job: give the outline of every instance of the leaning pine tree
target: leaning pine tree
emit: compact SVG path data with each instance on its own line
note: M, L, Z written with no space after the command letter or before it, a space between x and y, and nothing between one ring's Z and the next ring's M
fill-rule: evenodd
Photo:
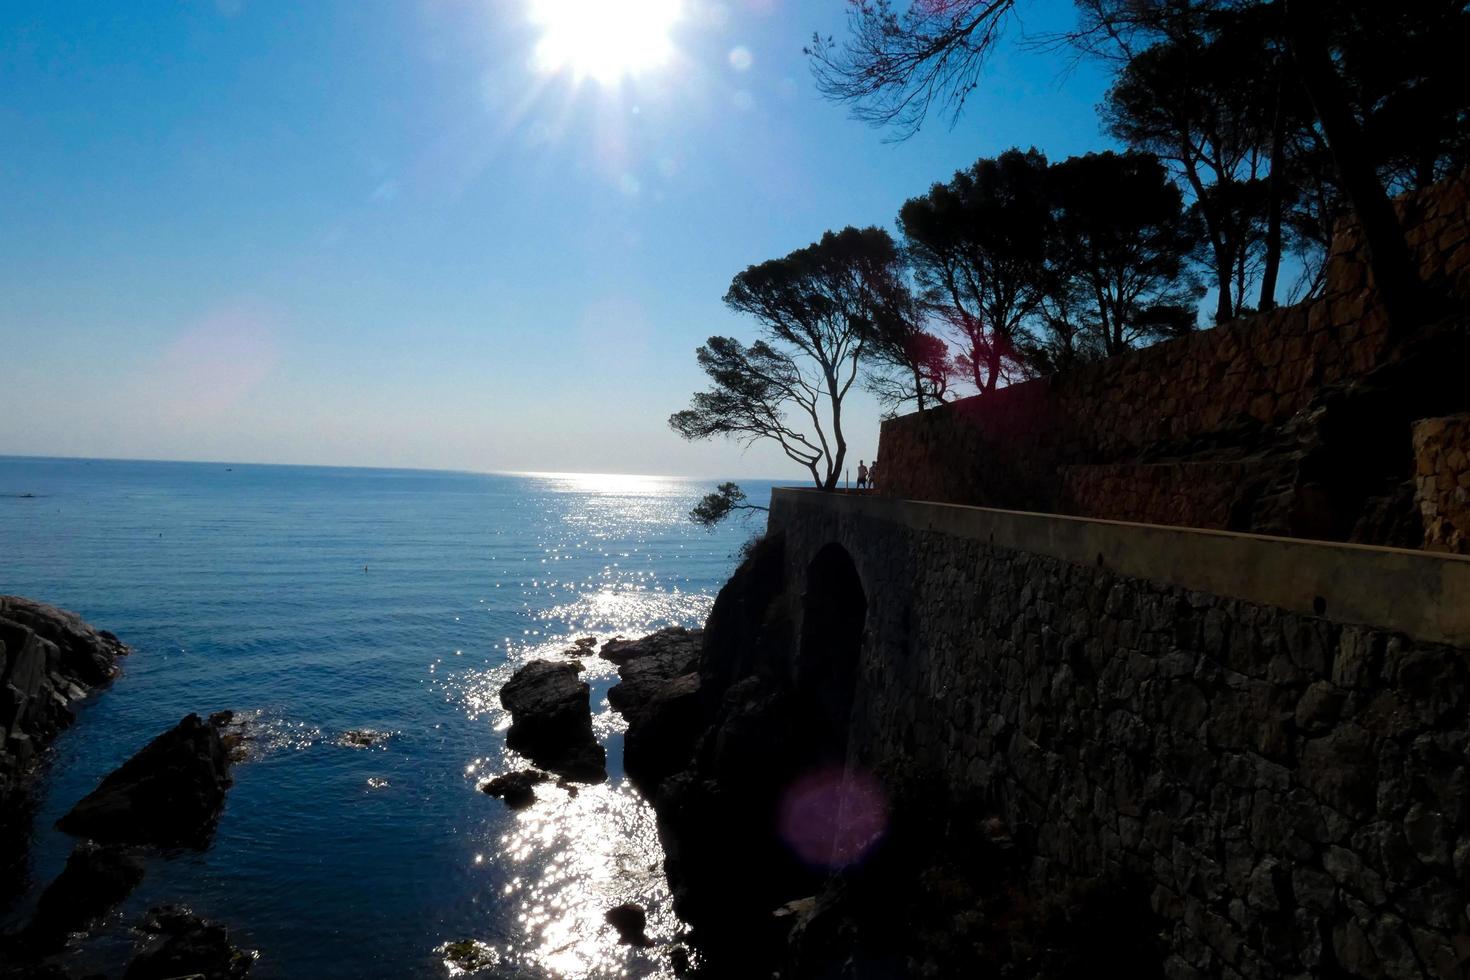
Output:
M864 348L871 341L879 283L887 281L902 261L896 246L885 230L846 228L786 256L749 267L735 277L724 299L729 307L756 319L762 338L747 346L730 337L713 337L696 352L699 365L711 381L710 389L694 394L690 407L669 417L672 428L687 439L731 436L748 444L764 439L776 442L787 457L807 469L817 489L835 490L847 451L842 426L842 404L857 378ZM707 525L737 509L751 508L735 485L727 485L701 502L692 516Z

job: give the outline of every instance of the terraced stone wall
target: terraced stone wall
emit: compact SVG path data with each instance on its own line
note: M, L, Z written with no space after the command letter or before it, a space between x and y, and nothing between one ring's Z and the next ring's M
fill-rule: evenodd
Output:
M1425 548L1470 555L1470 414L1422 420L1414 428L1416 500L1419 505L1425 528Z
M1345 222L1336 235L1328 263L1324 295L1318 300L1249 317L1062 374L1015 385L985 397L965 399L933 411L896 418L883 423L879 451L882 493L898 497L1118 518L1165 512L1171 523L1220 528L1221 500L1177 493L1141 505L1129 498L1158 496L1169 474L1149 469L1155 463L1208 452L1212 442L1229 443L1244 433L1280 425L1302 409L1323 386L1360 376L1380 363L1387 348L1386 320L1377 306L1358 228ZM1462 176L1396 202L1423 275L1456 296L1470 297L1470 177ZM1084 475L1069 467L1118 466L1112 474Z

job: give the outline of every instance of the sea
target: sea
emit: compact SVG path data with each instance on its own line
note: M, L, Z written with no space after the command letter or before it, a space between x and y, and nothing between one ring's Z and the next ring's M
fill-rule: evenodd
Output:
M122 761L187 714L235 710L249 736L211 846L202 851L150 854L142 885L72 953L71 971L118 974L140 938L135 927L150 906L177 902L227 926L234 943L258 953L252 976L263 978L392 978L461 976L455 954L473 948L486 978L672 977L668 952L682 929L672 912L652 810L622 776L622 723L605 702L616 671L597 657L584 657L596 732L609 751L609 782L575 792L543 785L536 805L517 813L479 790L484 781L519 764L503 743L509 720L497 691L518 665L538 657L560 657L577 637L634 637L665 626L701 626L744 541L764 526L759 513L709 531L691 524L687 512L714 482L624 475L477 473L231 464L0 457L0 590L72 609L133 647L115 684L88 702L56 744L34 823L29 890L5 915L0 928L23 922L40 889L60 871L74 842L52 824ZM648 909L651 950L619 945L603 913L630 900ZM743 483L752 501L765 502L771 483Z

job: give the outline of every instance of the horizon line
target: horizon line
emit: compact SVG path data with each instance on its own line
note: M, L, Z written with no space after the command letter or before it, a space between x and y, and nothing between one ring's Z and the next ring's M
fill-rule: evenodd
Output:
M700 481L721 481L726 479L778 483L784 478L765 476L726 477L638 473L624 473L605 471L541 470L480 470L440 467L318 463L265 462L248 460L157 458L121 456L82 456L10 453L0 452L0 459L48 460L78 462L172 463L204 465L394 471L482 476L559 477L576 476L580 477L597 476L650 479Z

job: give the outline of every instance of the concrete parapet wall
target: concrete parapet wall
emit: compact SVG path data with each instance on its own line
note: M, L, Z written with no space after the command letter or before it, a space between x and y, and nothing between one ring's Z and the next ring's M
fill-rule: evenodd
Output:
M899 761L987 797L1008 824L1039 883L1103 875L1142 883L1171 942L1171 977L1463 977L1470 950L1470 683L1470 558L1000 511L854 495L778 490L773 494L770 527L783 533L790 588L802 592L812 558L835 542L853 558L867 602L849 746L850 764L874 769Z

